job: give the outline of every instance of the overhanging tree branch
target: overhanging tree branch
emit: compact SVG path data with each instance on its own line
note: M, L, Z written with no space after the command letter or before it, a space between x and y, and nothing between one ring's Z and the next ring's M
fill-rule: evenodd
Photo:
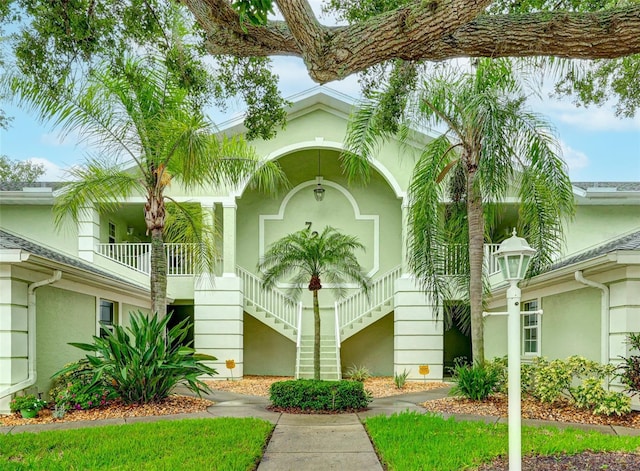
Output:
M593 12L567 12L563 11L502 15L481 14L491 1L438 0L413 2L394 10L348 26L326 27L317 22L306 0L278 0L278 5L285 18L285 22L270 21L264 26L241 24L237 14L226 0L184 0L208 35L207 49L214 54L230 54L243 57L254 56L289 55L303 58L312 78L320 84L342 78L394 58L409 60L441 60L458 57L553 56L584 59L615 58L640 53L640 3Z

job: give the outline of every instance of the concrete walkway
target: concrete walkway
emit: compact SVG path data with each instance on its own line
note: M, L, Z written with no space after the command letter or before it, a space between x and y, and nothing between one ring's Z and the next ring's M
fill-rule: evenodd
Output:
M318 470L335 470L366 471L383 469L362 424L367 417L379 415L390 415L405 411L426 412L417 404L447 396L448 388L430 391L413 393L372 400L369 410L354 414L288 414L269 411L265 408L269 403L268 398L240 395L223 391L215 391L205 397L217 403L204 412L193 414L180 414L169 416L137 417L91 421L0 427L0 434L69 429L88 427L192 418L231 417L258 417L276 425L257 471ZM596 431L611 435L621 435L640 436L640 430L627 427L574 424L536 420L523 420L522 425L568 427ZM506 418L470 415L457 415L458 420L478 420L488 423L508 423ZM442 414L446 419L451 414Z

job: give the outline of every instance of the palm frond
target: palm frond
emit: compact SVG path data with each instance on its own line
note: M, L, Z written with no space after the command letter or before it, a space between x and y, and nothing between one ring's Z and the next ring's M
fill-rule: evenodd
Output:
M117 209L124 199L135 194L142 194L145 189L136 175L122 170L119 166L113 166L109 161L97 158L89 160L85 165L70 168L67 173L71 180L64 184L58 191L53 209L56 227L60 227L67 216L76 222L82 209L95 205L99 206L108 211L113 211Z

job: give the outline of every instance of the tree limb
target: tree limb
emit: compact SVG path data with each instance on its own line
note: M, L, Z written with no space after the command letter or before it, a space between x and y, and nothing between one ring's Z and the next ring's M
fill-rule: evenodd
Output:
M340 79L394 58L409 60L442 60L458 57L552 56L587 59L614 58L640 53L640 3L594 12L566 12L562 11L504 15L480 14L491 1L451 0L416 1L394 10L348 26L327 27L318 23L306 0L276 0L286 22L270 21L264 26L241 24L238 15L226 0L184 0L208 35L207 48L213 54L229 54L243 57L256 56L289 55L303 58L312 78L319 83Z

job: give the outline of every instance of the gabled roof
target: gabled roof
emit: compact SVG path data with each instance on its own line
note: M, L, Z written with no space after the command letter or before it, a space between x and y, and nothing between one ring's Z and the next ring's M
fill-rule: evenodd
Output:
M640 250L640 230L634 232L610 241L596 247L555 263L547 270L550 271L574 264L592 259L615 251Z
M9 250L14 249L22 250L30 254L61 264L79 269L117 282L138 289L143 289L145 288L110 273L96 268L92 265L88 263L35 243L16 235L0 229L0 250L5 249Z

